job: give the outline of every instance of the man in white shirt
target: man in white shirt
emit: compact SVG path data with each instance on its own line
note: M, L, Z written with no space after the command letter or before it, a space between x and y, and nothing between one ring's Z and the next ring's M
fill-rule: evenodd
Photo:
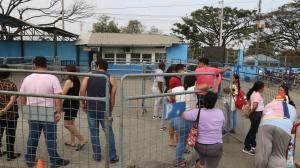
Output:
M161 94L163 93L163 89L165 85L165 81L164 76L155 76L155 78L152 87L152 93L155 94ZM162 110L163 104L163 97L159 97L155 98L155 99L153 115L154 120L155 119L159 118L158 112L160 111L158 110ZM159 63L158 67L160 68L155 70L155 74L159 74L164 73L165 68L165 64L163 62Z

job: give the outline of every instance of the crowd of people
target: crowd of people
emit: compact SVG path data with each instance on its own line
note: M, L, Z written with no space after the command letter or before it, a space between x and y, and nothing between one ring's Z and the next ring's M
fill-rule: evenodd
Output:
M221 69L208 66L209 60L203 57L199 59L199 66L194 70L195 74L194 76L185 75L173 76L165 76L165 78L159 74L163 73L166 67L164 63L159 63L159 69L155 72L157 75L153 84L153 88L160 88L152 91L154 94L161 93L172 93L188 91L195 91L196 93L158 98L162 101L155 101L153 117L157 119L159 115L158 111L162 111L162 126L161 131L165 130L168 124L170 138L169 142L169 146L176 146L176 167L186 167L187 163L184 157L184 153L189 152L186 147L190 130L195 122L198 124L198 135L195 149L199 157L197 161L196 166L200 168L217 168L221 159L223 153L222 136L224 132L225 121L224 112L215 106L218 98L219 85L222 74L231 69L226 67ZM244 105L243 110L239 110L241 108L236 106L236 102L242 91L239 75L233 73L232 80L232 84L230 88L224 88L225 95L229 95L225 102L230 107L227 109L230 113L230 133L236 133L237 123L237 112L241 111L244 117L249 119L251 124L248 132L245 138L243 152L250 155L255 155L255 166L258 168L271 168L286 167L286 160L285 156L288 145L291 139L291 130L296 119L296 114L295 105L288 93L288 88L284 83L279 87L278 92L274 100L265 106L263 95L265 88L265 84L261 81L256 81L252 87L245 96L247 99L247 105ZM170 121L166 122L163 108L163 104L168 103L175 103L178 102L186 102L186 109L181 115L170 119ZM183 64L172 65L167 69L166 73L186 73L184 65Z
M195 149L198 154L196 165L199 168L217 168L223 154L223 147L222 132L224 128L225 119L223 110L216 107L222 74L231 69L227 67L220 69L209 66L209 58L200 57L198 68L193 70L196 75L185 75L187 67L183 64L170 65L167 69L164 63L159 64L152 87L153 94L172 93L178 93L188 91L195 91L195 93L179 94L174 96L160 97L155 98L153 112L153 119L162 119L160 131L168 130L170 147L176 147L175 167L187 167L187 162L184 158L184 153L189 153L187 142L191 128L196 124L198 128ZM7 160L10 161L20 157L21 153L15 152L14 148L18 117L18 99L21 106L28 106L31 112L38 111L35 115L43 113L54 117L52 121L28 118L29 131L26 149L24 156L27 167L35 167L36 154L40 137L43 131L51 165L52 167L67 166L71 161L62 158L57 151L57 124L61 119L64 112L64 126L68 131L70 139L63 144L77 151L84 150L88 142L88 138L80 134L75 125L75 121L78 115L78 110L81 109L87 113L87 117L93 154L92 156L95 161L101 161L102 157L101 153L99 133L101 129L109 131L109 159L111 164L119 161L115 145L114 133L111 124L105 125L103 112L107 110L105 102L100 101L67 99L59 99L25 96L18 96L1 93L0 98L0 157L7 155ZM253 86L247 93L248 105L245 105L244 116L250 120L251 125L245 138L243 152L250 155L255 155L255 167L260 168L269 168L286 167L285 153L291 138L291 130L296 118L295 104L289 95L288 88L284 84L279 87L278 92L273 101L265 105L263 94L266 85L261 81L256 81ZM109 116L111 117L116 101L117 84L114 78L107 73L108 63L104 60L93 60L92 69L92 74L100 74L106 77L97 77L93 76L85 77L81 81L77 76L69 75L65 81L63 88L56 76L47 74L47 60L43 57L36 57L33 61L34 69L44 73L32 73L23 79L19 92L26 94L37 94L100 97L106 97L107 81L109 78ZM229 106L231 126L230 133L235 133L237 126L237 115L239 111L235 103L242 90L238 74L233 74L231 87L223 90L225 94L230 95L230 100L225 101ZM163 104L185 102L185 111L179 116L167 120ZM18 91L17 86L9 78L10 72L0 71L0 90L13 91ZM66 72L77 72L76 66L70 65L66 66ZM6 132L6 151L1 150L4 131ZM177 75L165 76L161 73L177 73ZM0 65L0 68L8 68L8 65Z
M62 158L57 151L57 124L61 119L64 111L64 126L68 131L70 135L70 140L65 142L65 146L74 147L76 151L84 150L87 143L87 138L80 134L75 125L75 120L80 108L87 113L88 123L90 132L90 136L93 152L93 159L100 162L102 158L100 145L99 134L100 130L99 125L105 130L106 126L104 122L105 102L88 100L90 101L70 99L59 99L25 96L18 97L21 107L29 107L29 116L38 116L28 119L29 132L27 142L26 151L24 155L27 167L34 167L36 162L36 153L41 134L43 131L49 158L51 163L51 167L59 167L69 165L70 161ZM19 92L25 94L63 95L74 96L106 97L106 84L107 82L105 77L84 77L81 83L77 76L73 75L68 76L62 89L60 82L56 76L47 73L47 61L45 57L35 57L33 61L34 70L44 73L33 73L25 77L21 85ZM0 151L0 158L7 153L7 160L10 161L20 157L21 153L14 152L18 116L18 106L17 95L0 94L0 141L2 138L5 129L6 133L7 151ZM115 80L107 73L108 63L102 59L94 62L96 68L91 74L101 74L109 78L110 88L110 116L115 104L115 97L117 88ZM0 71L0 90L9 91L18 91L17 87L13 82L8 79L10 75L10 71ZM111 124L108 125L109 137L109 155L110 163L115 163L119 161L115 146L114 135ZM77 72L75 65L69 65L65 67L67 72ZM52 120L42 120L42 113L46 116L53 116ZM0 68L8 68L8 65L1 65ZM22 108L22 112L26 111L26 108ZM2 146L1 140L0 142L0 149ZM78 141L76 144L76 137Z

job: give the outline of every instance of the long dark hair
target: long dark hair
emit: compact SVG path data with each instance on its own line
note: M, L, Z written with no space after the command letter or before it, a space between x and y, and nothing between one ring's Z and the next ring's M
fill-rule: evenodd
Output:
M177 65L173 64L169 66L165 73L173 73L175 70L175 66ZM170 80L172 76L165 76L164 79L165 77L166 86L165 93L169 90L168 85L169 87L169 80Z
M290 96L289 95L289 90L288 86L284 83L279 86L279 87L283 88L285 92L285 93L289 100L289 104L295 107L295 103L292 101Z
M249 101L251 96L254 91L256 91L256 92L263 88L265 86L264 82L260 81L256 81L253 86L248 92L247 95L247 100Z
M233 76L237 81L237 82L236 85L237 83L238 93L240 90L240 82L239 75L238 74L234 74Z
M184 84L183 85L185 90L186 90L190 87L194 86L196 81L196 77L193 75L188 75L184 77Z

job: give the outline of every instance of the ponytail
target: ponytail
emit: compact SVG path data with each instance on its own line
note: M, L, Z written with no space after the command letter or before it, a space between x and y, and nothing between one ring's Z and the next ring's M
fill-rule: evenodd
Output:
M251 96L254 91L253 86L248 92L246 96L247 96L247 101L250 101Z

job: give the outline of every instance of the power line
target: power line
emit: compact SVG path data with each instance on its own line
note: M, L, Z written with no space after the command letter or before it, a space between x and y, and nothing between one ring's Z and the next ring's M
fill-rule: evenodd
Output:
M149 17L157 17L162 18L160 17L170 18L174 17L179 18L184 16L174 15L144 15L129 13L103 13L99 12L101 13L94 13L97 14L102 15L106 15L121 16L134 16Z
M136 9L159 8L163 8L176 7L180 7L197 6L212 6L217 5L216 3L218 2L213 2L215 3L209 3L211 4L205 3L207 4L202 3L188 4L179 4L165 5L161 5L145 6L136 6L120 7L115 7L101 8L97 8L100 10L117 10L132 9ZM242 4L253 3L253 1L246 1L244 2L227 2L223 4Z
M163 8L176 7L180 7L195 6L209 5L211 4L200 4L196 3L198 4L182 4L166 5L162 5L146 6L135 6L121 7L103 8L99 8L99 10L112 10L116 9L120 10L127 9L137 9L152 8Z

